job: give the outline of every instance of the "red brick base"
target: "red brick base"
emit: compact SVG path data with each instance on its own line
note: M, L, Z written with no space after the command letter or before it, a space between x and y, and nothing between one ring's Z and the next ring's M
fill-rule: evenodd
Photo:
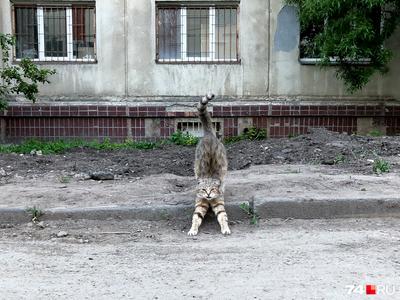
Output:
M196 117L195 109L187 112L167 110L163 105L145 106L113 105L11 105L7 111L0 113L1 137L4 141L14 142L30 138L35 138L51 140L60 139L108 139L116 141L121 141L128 138L136 140L166 138L170 136L175 130L176 118ZM357 133L358 129L357 125L360 118L370 118L373 123L383 125L387 134L392 135L400 134L400 106L394 105L308 105L273 104L265 105L221 105L214 103L212 116L223 120L223 128L224 136L234 136L240 133L240 119L251 120L254 127L266 129L270 138L292 136L309 132L309 128L324 127L331 131L353 133ZM151 133L146 131L146 119L157 120L159 124L156 135L153 128Z

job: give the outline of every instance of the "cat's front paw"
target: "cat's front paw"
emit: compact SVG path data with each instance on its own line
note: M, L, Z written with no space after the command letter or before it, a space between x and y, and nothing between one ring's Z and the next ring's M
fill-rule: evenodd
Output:
M230 229L228 228L230 227L224 227L226 228L221 228L221 233L224 235L230 235L231 233Z
M188 236L196 236L198 234L198 230L192 229L190 229L189 233L188 231Z

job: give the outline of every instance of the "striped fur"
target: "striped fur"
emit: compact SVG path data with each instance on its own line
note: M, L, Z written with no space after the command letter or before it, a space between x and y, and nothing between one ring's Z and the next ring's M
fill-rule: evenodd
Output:
M202 123L204 134L196 149L195 162L194 166L196 179L198 180L195 209L192 221L192 226L188 234L191 235L196 235L204 217L210 207L214 212L221 227L222 234L230 234L230 230L228 224L228 220L224 205L224 179L226 175L228 166L226 152L224 145L217 139L212 123L211 117L207 109L207 104L215 95L208 95L202 98L198 106L199 117Z

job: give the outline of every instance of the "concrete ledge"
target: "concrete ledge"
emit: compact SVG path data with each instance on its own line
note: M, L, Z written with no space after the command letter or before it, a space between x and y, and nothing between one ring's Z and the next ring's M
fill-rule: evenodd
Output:
M331 218L367 217L373 217L396 216L400 217L400 198L364 199L335 199L313 200L303 200L299 201L274 199L274 201L270 201L265 199L255 198L255 205L257 213L263 218L293 218L302 219Z
M365 217L400 217L400 198L380 199L351 199L295 200L275 199L271 200L259 197L254 199L254 203L257 214L262 218L286 218L311 219ZM97 220L105 220L109 219L122 220L144 220L153 221L178 219L190 219L194 208L192 205L162 205L164 206L138 207L123 206L74 208L57 208L45 210L41 220L78 220L82 219ZM30 221L30 215L22 208L4 208L0 210L0 223L22 223ZM248 215L240 209L239 203L227 203L226 208L230 220L243 220L248 219Z

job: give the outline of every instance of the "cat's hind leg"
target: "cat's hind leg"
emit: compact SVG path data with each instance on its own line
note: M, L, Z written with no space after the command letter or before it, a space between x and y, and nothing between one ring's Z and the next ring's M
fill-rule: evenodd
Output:
M225 235L227 235L231 234L228 223L228 219L227 214L225 210L224 201L222 200L215 200L210 202L211 206L212 209L216 216L221 228L221 233Z
M192 224L191 228L188 233L188 235L193 236L197 235L199 227L201 224L209 208L209 204L208 201L202 200L197 200L195 206L195 210L192 219Z

